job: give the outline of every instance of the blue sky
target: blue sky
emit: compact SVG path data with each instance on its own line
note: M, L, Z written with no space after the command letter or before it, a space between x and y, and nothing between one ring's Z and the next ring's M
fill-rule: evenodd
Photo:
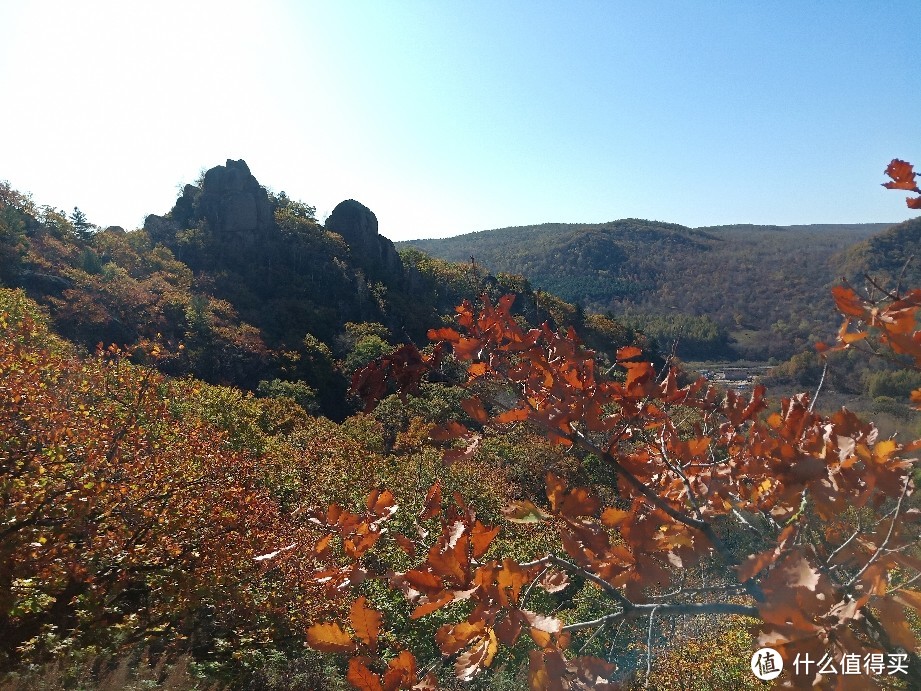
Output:
M880 188L886 163L895 156L921 164L921 90L918 85L921 2L815 2L486 2L336 1L325 2L197 3L53 2L0 4L0 125L4 134L0 176L41 203L71 210L77 204L96 224L138 227L146 214L168 211L181 185L228 158L244 158L261 183L316 206L321 219L342 199L356 198L376 212L382 233L398 240L544 222L598 222L633 216L696 226L733 223L781 224L898 221L911 216L901 194Z

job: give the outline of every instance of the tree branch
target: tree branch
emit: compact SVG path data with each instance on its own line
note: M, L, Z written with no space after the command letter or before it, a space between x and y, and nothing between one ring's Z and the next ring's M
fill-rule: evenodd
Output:
M758 607L733 603L714 602L710 603L643 604L634 605L629 609L604 616L594 620L575 623L563 627L561 631L568 632L577 631L622 621L644 618L650 615L654 610L663 615L731 614L759 618Z

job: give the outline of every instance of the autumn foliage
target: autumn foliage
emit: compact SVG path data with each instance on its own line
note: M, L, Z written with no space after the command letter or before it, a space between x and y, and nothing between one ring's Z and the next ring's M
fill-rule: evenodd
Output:
M905 190L919 194L921 194L921 190L918 186L915 173L912 164L895 158L886 169L885 174L891 178L891 182L883 183L883 186L889 189ZM906 203L909 208L916 209L921 209L921 196L917 197L910 197L906 199Z
M493 305L486 301L478 312L468 302L458 308L458 328L433 331L431 337L451 346L456 357L468 363L469 389L478 392L463 404L475 426L454 422L433 431L432 437L450 445L449 460L456 462L469 454L483 436L524 421L558 443L602 460L617 476L617 500L606 506L590 488L568 486L558 475L548 474L543 508L525 499L507 507L511 522L552 521L559 528L560 551L526 563L501 558L483 559L497 530L480 524L458 496L442 514L440 535L422 550L405 538L401 543L415 561L411 569L389 574L389 582L414 604L413 618L421 618L451 603L466 601L466 618L438 629L437 639L442 655L454 658L458 678L469 678L491 664L499 645L513 646L523 633L533 640L529 677L531 688L605 688L623 677L611 662L575 654L569 650L575 632L648 619L697 614L745 615L754 621L759 644L774 646L791 662L797 653L834 654L908 650L915 674L918 659L906 608L921 609L921 592L910 587L921 571L916 545L918 512L907 503L914 488L910 455L919 445L879 439L875 429L844 409L827 417L815 413L805 393L784 401L777 412L769 412L761 386L748 399L715 388L702 379L680 387L676 370L658 374L635 347L618 352L620 376L608 378L597 372L594 354L582 347L574 332L558 333L546 327L524 331L510 314L511 297ZM530 610L523 601L534 586L554 592L573 580L593 582L609 601L604 615L590 621L565 621L562 616ZM853 295L838 290L836 296L844 314L883 328L885 343L904 353L911 342L920 355L921 332L904 330L909 309L912 325L918 304L894 301L874 318ZM421 378L434 360L405 347L402 362L389 368ZM334 589L354 582L361 555L352 550L353 563L323 575ZM372 367L354 381L370 398L383 393L379 367ZM700 568L721 574L715 587L688 582L687 575ZM386 516L369 497L369 523L344 523L369 527ZM814 671L793 680L807 686L816 681ZM336 512L336 523L346 546L351 539ZM842 344L854 337L843 327ZM435 505L418 519L436 514ZM403 376L404 388L417 383Z
M514 295L459 304L453 325L430 330L431 348L402 345L354 373L352 388L368 412L337 424L312 418L289 399L256 400L232 389L166 377L154 367L167 353L153 340L136 349L103 348L85 357L49 332L33 303L14 291L0 291L0 668L47 659L69 645L117 651L158 641L165 650L215 658L227 647L236 661L269 645L289 656L327 654L345 681L360 690L435 689L474 683L499 669L533 690L611 689L651 682L658 662L672 658L683 637L705 648L708 626L780 651L789 670L797 656L904 654L909 688L921 683L917 636L921 599L920 513L914 493L920 442L887 437L844 407L826 415L815 408L817 392L771 401L761 385L745 396L652 362L639 346L622 346L606 364L571 328L532 327L514 310ZM823 353L862 349L921 370L920 291L871 285L872 294L842 285L832 291L843 320L836 343L820 346ZM891 678L821 674L814 666L778 682L791 687L859 688ZM919 192L910 163L892 161L887 187ZM516 461L531 476L516 484L502 474ZM453 473L469 472L476 482L461 483ZM424 397L430 411L406 403ZM921 389L910 398L921 409Z

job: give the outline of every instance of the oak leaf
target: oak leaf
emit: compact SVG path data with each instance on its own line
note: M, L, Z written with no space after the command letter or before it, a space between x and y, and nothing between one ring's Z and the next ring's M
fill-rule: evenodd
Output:
M350 635L346 632L335 622L313 624L307 630L307 641L311 647L322 652L332 652L336 653L353 651L355 645Z
M365 663L366 658L355 658L350 659L346 678L353 686L361 691L384 691L380 681L380 677L369 669Z
M367 606L366 598L362 596L353 602L350 613L350 623L358 638L368 645L372 651L376 650L377 642L382 621L382 615L377 611L368 607Z
M898 159L893 159L884 172L893 181L881 184L886 188L921 192L917 185L916 176L911 163Z

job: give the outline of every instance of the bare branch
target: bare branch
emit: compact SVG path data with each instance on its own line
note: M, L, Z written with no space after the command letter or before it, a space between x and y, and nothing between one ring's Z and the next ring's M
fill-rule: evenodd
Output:
M910 477L906 475L903 488L899 498L886 536L881 544L879 545L874 553L860 570L846 585L847 588L852 587L857 580L880 556L886 548L892 536L898 517L902 503L906 495L911 482Z
M539 565L547 565L552 564L558 566L563 569L581 576L597 585L623 607L629 609L636 606L630 601L623 594L612 585L603 579L584 568L574 563L551 554L538 560L523 564L520 566L525 569Z
M710 603L643 604L634 605L629 609L616 613L609 614L594 620L575 623L562 627L563 632L577 631L622 621L644 618L649 615L654 608L662 615L732 614L758 618L758 607L733 603L714 602Z
M809 413L813 411L815 404L822 389L825 379L828 367L828 362L827 358L824 359L823 370L816 391L810 402L808 409Z

